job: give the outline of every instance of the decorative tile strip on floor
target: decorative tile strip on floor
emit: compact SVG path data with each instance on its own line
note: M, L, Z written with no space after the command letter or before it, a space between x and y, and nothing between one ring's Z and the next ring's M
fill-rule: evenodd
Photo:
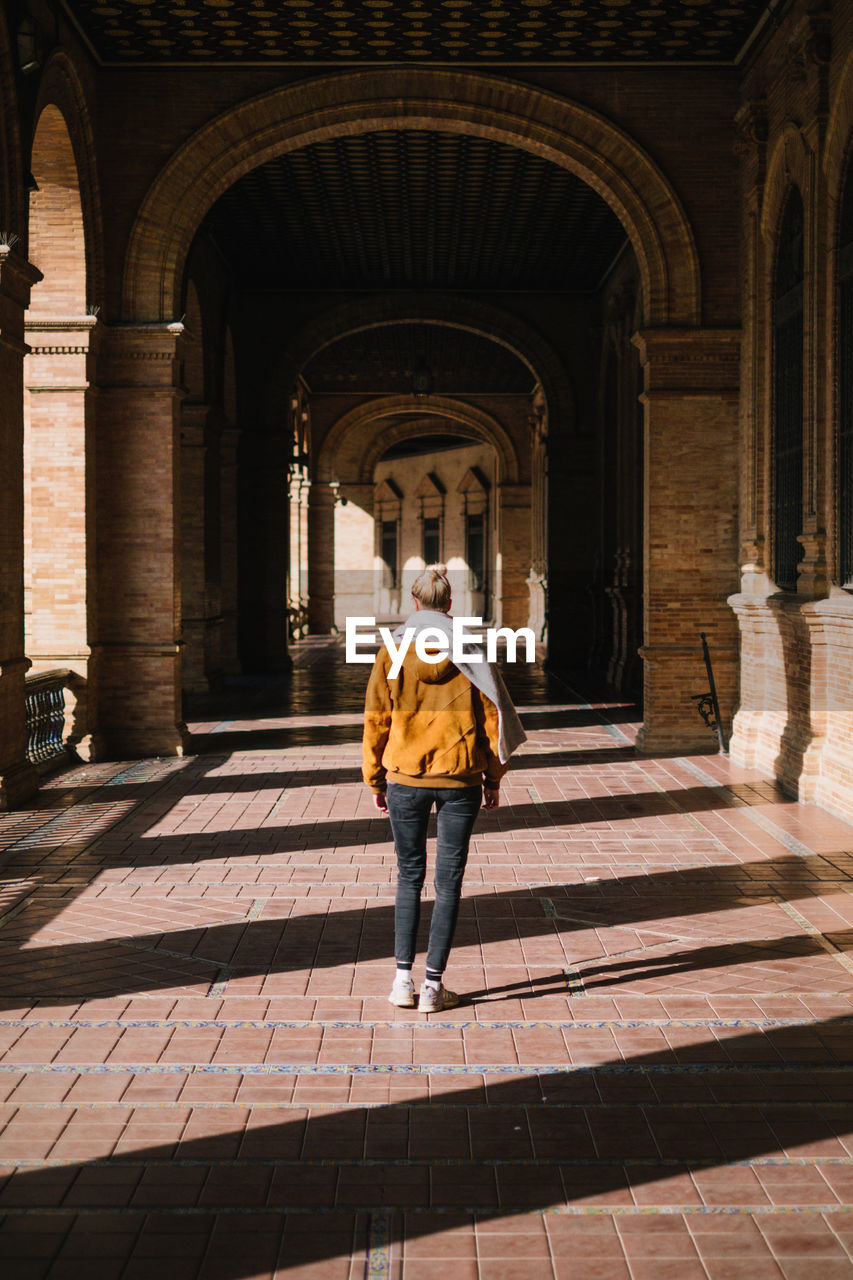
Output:
M371 1214L368 1221L368 1240L365 1273L365 1280L389 1280L391 1273L391 1236L393 1220L391 1213L379 1211Z
M827 1075L835 1077L842 1068L839 1064L806 1062L705 1062L657 1063L608 1062L592 1067L586 1064L464 1063L314 1063L294 1062L254 1063L202 1063L182 1062L148 1063L25 1062L0 1064L0 1076L21 1072L46 1074L213 1075L243 1076L248 1075L384 1076L391 1075L430 1077L446 1075L479 1077L502 1076L537 1078L555 1076L638 1076L699 1075L716 1076L750 1074L773 1076L804 1072L816 1077Z
M603 1029L632 1030L651 1028L698 1028L767 1029L787 1027L815 1027L814 1019L803 1017L745 1017L723 1018L711 1016L690 1018L667 1017L634 1019L616 1017L603 1019L480 1020L428 1021L400 1018L392 1020L262 1019L193 1018L71 1019L38 1018L0 1019L0 1028L108 1029L113 1030L140 1029L207 1029L361 1031L406 1031L414 1029L423 1034L442 1031L535 1030L558 1030L569 1033ZM849 1016L833 1019L833 1028L853 1028L853 1011Z

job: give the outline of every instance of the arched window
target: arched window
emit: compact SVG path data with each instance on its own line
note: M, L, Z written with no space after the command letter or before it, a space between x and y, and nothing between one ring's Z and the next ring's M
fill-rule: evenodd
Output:
M786 203L780 232L776 264L773 317L775 344L774 395L775 438L774 465L775 498L774 576L777 587L795 590L801 549L797 540L802 524L803 454L803 288L804 270L803 239L804 216L802 199L798 190L792 186Z
M840 581L846 589L853 589L853 160L848 165L848 170L842 201L839 231L839 428L838 454L839 567Z

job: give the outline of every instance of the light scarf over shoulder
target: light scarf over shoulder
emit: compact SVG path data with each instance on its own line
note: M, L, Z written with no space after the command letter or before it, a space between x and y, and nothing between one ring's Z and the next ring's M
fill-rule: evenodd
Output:
M499 670L495 665L487 661L481 645L467 641L465 647L468 652L479 652L482 658L480 662L454 661L453 665L486 697L494 704L498 712L499 730L499 759L502 764L506 763L515 749L526 740L526 735ZM435 610L422 609L413 612L395 632L395 639L400 639L407 628L417 633L427 629L438 629L448 637L448 653L452 652L452 619L449 615Z

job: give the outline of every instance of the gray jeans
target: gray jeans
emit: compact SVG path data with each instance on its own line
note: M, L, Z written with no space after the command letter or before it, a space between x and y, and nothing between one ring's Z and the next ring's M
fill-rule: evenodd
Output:
M426 964L431 971L444 972L455 929L470 838L482 800L482 787L444 788L411 787L389 782L387 789L387 802L397 857L398 875L395 905L395 957L398 963L411 965L415 959L421 895L426 873L426 842L429 814L434 804L437 812L437 844L434 883L435 899L430 928Z

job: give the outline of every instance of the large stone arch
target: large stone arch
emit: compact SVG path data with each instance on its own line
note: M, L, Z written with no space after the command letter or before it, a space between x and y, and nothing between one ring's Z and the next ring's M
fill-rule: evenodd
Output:
M492 416L469 404L451 397L402 395L381 397L362 404L342 416L327 435L319 451L316 466L317 480L322 483L371 484L375 466L383 452L396 442L422 434L418 421L426 418L443 420L430 426L430 434L458 434L459 429L494 448L500 463L500 476L503 483L518 483L519 466L515 448L507 432ZM411 421L386 425L387 419L403 414L411 415Z
M175 316L182 267L193 236L207 209L241 176L277 155L337 136L404 128L457 132L488 138L539 156L573 172L599 193L621 220L637 254L643 287L645 324L699 324L701 315L699 260L692 232L678 196L657 165L631 137L592 109L533 87L489 76L425 68L381 68L333 74L279 89L230 109L197 131L166 164L142 203L128 242L123 293L124 319L136 322L170 320Z
M810 150L802 131L790 120L781 131L768 161L761 213L761 231L772 258L785 204L791 185L797 186L807 209L810 191L808 154Z
M299 332L293 344L277 359L273 368L269 399L271 405L286 403L297 378L311 358L336 341L357 332L386 325L428 323L466 330L504 347L531 370L533 379L541 384L546 397L551 432L571 432L575 425L574 393L565 364L551 345L534 326L524 319L499 306L461 295L402 292L350 300L330 308Z
M86 270L86 303L92 307L101 307L104 298L103 229L100 188L95 157L95 145L91 114L85 92L71 59L61 50L57 50L49 58L40 81L35 113L36 133L45 110L53 108L62 116L71 144L77 173L79 194L81 204Z

